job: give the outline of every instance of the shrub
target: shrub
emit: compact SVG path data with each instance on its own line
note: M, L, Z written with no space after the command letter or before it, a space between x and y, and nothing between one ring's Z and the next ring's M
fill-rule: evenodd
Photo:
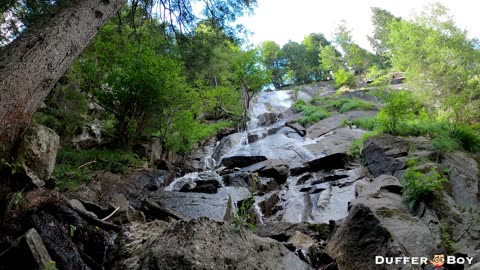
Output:
M356 85L356 81L355 76L354 74L343 69L339 69L338 71L334 72L335 85L337 89L343 86L348 86L353 87Z
M415 118L415 113L419 111L419 105L414 98L410 91L402 90L395 90L386 93L384 107L380 111L378 115L378 119L381 124L386 132L393 134L395 134L397 130L398 124L407 120Z
M242 229L246 229L255 230L255 225L251 222L254 218L253 214L251 213L255 210L254 209L255 198L253 196L249 198L242 201L238 209L235 213L233 218L233 222L232 222L235 230L237 231L241 231Z
M427 173L423 173L419 171L414 161L409 161L409 167L406 172L403 178L404 192L405 198L410 207L415 207L419 201L421 201L430 198L434 193L443 189L442 183L447 182L447 180L443 177L433 168Z

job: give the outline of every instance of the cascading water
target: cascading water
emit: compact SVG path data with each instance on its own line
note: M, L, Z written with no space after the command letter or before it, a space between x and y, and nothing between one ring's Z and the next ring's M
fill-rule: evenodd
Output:
M294 91L279 91L261 92L251 103L249 114L249 120L245 131L228 135L215 145L208 155L204 157L204 172L188 174L176 180L164 190L173 193L186 185L192 189L206 179L214 178L219 184L218 192L214 194L197 193L197 195L183 193L174 198L166 196L169 201L173 206L188 212L193 218L202 214L219 219L226 219L221 213L236 211L237 203L251 196L252 186L244 186L225 182L219 175L223 158L262 156L270 160L282 160L287 162L290 168L302 166L306 162L325 155L322 150L311 146L317 144L330 135L314 138L300 135L297 131L286 125L291 119L295 120L297 116L290 109L294 102ZM312 178L306 181L300 179L309 175L289 176L285 184L268 187L265 191L257 190L255 194L254 210L257 216L257 221L262 223L271 220L280 220L291 223L305 222L322 223L343 218L347 215L348 207L347 203L354 198L354 183L362 173L344 172L349 175L344 180L323 182L318 180L322 178L322 174L308 173ZM268 209L276 209L273 214ZM193 207L195 213L190 213ZM264 211L270 212L265 215Z

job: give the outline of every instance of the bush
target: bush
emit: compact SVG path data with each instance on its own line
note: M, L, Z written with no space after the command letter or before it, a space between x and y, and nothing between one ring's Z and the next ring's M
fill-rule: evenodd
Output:
M233 222L232 222L235 230L237 231L241 231L243 229L247 229L254 230L255 226L253 222L254 218L254 217L253 213L254 209L255 198L253 196L249 198L242 201L238 209L235 213L233 218Z
M443 190L442 182L443 183L448 181L443 177L433 168L427 173L419 171L414 161L409 161L409 167L406 172L403 178L404 192L405 198L410 207L415 207L418 202L429 198L436 192Z
M404 90L392 90L394 91L387 92L384 98L384 107L380 111L378 115L378 119L381 124L386 132L393 134L397 133L397 128L399 123L415 118L415 113L419 112L419 105L414 98L411 92Z
M339 69L338 71L334 72L334 76L335 84L336 88L339 88L343 86L348 86L353 87L356 85L356 81L355 76L354 74L343 69Z

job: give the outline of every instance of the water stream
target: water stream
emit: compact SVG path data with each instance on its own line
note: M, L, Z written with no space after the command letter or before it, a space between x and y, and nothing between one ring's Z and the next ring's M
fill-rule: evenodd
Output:
M221 220L228 215L223 213L234 210L237 203L251 196L251 191L248 186L226 186L222 177L218 174L222 159L226 157L243 156L264 156L268 159L278 159L287 161L290 168L297 167L308 161L324 155L322 151L313 151L307 146L316 144L326 136L313 139L301 136L294 130L284 124L295 115L290 109L294 102L293 91L286 90L265 92L260 93L252 102L249 114L250 119L246 131L229 135L216 144L204 159L204 166L205 172L191 173L177 179L163 191L171 193L163 196L167 205L178 211L186 211L185 216L192 218L204 215ZM326 172L308 173L297 176L289 176L286 183L270 190L255 192L255 208L258 223L277 220L293 223L303 222L318 223L326 223L330 220L337 220L348 216L348 202L354 198L355 192L355 182L362 177L362 171L356 170L341 170ZM207 179L214 179L219 182L218 192L211 194L197 193L193 192L178 194L180 189L187 183L199 183ZM324 176L341 174L345 176L331 181L323 181Z

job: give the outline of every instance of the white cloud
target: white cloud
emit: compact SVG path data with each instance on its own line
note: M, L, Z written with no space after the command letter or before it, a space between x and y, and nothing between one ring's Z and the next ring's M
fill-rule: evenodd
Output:
M299 42L310 33L324 33L329 39L335 28L341 20L345 20L352 33L354 40L363 47L370 48L366 36L372 33L371 18L371 7L380 7L388 10L397 16L408 17L412 14L413 10L419 10L433 2L429 0L355 0L298 0L294 1L288 0L259 0L259 5L253 16L241 18L238 22L243 24L255 34L250 38L250 43L257 44L265 40L273 40L282 45L291 40ZM478 14L475 1L465 0L441 0L440 3L448 7L459 27L468 30L471 37L480 37L480 30L477 24Z

